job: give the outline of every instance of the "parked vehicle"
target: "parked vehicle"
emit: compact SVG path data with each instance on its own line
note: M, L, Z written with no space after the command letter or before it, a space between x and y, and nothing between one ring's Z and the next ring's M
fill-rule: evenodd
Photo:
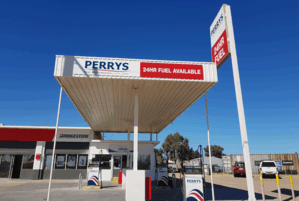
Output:
M233 171L234 177L239 176L237 175L242 176L246 176L245 170L245 166L244 162L235 162L235 165L233 166L234 170Z
M278 175L278 168L276 164L275 165L275 161L261 161L260 166L259 164L259 169L260 175L261 173L263 177L266 175L274 176L274 178L277 173Z
M204 165L204 172L206 175L210 175L210 170L209 165L205 164Z
M175 164L168 164L168 172L171 173L177 172L177 165Z
M221 173L221 167L217 165L213 165L212 168L213 172L219 173L220 171Z

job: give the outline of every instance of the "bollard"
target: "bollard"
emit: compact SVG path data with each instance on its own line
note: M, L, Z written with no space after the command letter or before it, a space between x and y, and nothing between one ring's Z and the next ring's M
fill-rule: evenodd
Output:
M294 187L293 184L292 175L290 175L290 181L292 193L293 201L295 201Z
M152 195L151 188L152 188L151 183L151 177L146 177L145 182L145 198L146 200L150 200L152 199Z
M81 172L79 175L79 189L81 189Z
M176 178L175 174L172 174L172 182L173 188L176 188Z
M263 201L265 201L264 187L262 174L260 174L261 187L262 191L262 195Z
M118 184L122 184L122 171L119 171L118 176Z
M277 185L279 197L279 200L282 201L281 194L280 186L278 173L277 172L276 177Z

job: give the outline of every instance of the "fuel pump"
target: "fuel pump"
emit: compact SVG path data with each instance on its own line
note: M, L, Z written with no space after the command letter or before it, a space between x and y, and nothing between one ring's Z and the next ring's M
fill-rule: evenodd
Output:
M168 186L168 169L166 165L167 164L159 164L158 169L157 167L158 182L158 186Z
M90 186L99 186L99 162L97 161L90 161L88 165L88 180L87 185Z
M202 168L201 166L184 166L184 176L183 195L184 201L190 201L205 200L205 194L204 196L205 188L205 181L203 177L203 173Z

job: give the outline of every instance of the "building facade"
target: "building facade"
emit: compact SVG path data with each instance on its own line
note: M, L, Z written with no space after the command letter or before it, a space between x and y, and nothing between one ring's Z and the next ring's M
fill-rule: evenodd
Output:
M89 127L59 127L57 134L57 140L53 168L53 179L78 179L80 173L84 179L87 175L88 165L91 161L97 161L101 160L101 168L103 173L102 180L109 180L118 176L118 172L124 169L131 169L133 166L133 141L127 140L104 140L103 134L99 133L94 133ZM0 126L0 178L35 179L33 180L44 179L49 179L52 158L53 146L53 140L55 133L55 127L8 126ZM146 176L155 179L155 169L156 161L154 151L154 147L160 142L156 141L139 141L138 154L138 169L146 170Z

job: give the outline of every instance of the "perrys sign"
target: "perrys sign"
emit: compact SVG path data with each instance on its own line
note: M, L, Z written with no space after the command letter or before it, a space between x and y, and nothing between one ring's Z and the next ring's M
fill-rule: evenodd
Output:
M216 63L218 69L228 58L229 58L230 54L228 43L228 35L226 25L225 7L225 3L221 8L213 22L211 26L210 27L210 33L212 52L212 61Z
M195 64L185 64L163 63L150 63L131 60L106 59L93 59L77 58L72 62L73 68L72 76L88 75L111 76L136 77L159 78L182 79L194 79L203 80L203 66Z

